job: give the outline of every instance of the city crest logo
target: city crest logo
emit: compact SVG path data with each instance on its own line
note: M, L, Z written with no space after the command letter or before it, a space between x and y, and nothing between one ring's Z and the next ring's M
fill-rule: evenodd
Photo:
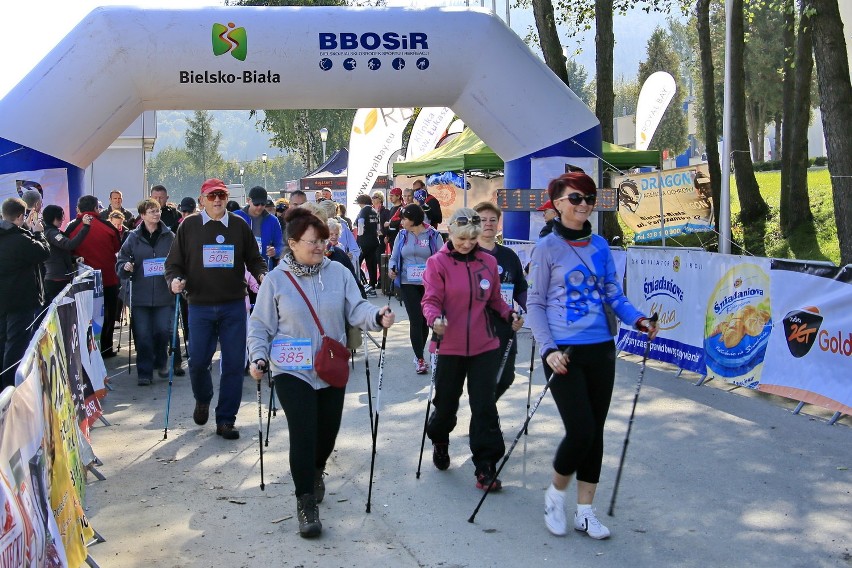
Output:
M226 26L215 22L212 27L212 46L214 55L219 56L224 54L230 52L232 56L240 61L245 61L247 54L247 34L244 27L237 28L233 22L229 22Z

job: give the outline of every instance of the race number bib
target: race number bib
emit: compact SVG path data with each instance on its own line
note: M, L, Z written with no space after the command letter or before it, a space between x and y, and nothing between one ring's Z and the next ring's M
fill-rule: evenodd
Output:
M309 370L313 369L312 360L312 344L310 338L284 338L273 340L270 351L271 360L278 367L286 371Z
M157 258L145 259L143 262L143 273L144 277L154 277L158 276L162 277L164 274L164 269L165 257Z
M513 296L514 284L508 283L502 283L500 291L503 299L510 307L514 308Z
M258 249L261 256L265 256L264 253L262 243L262 239L259 237L255 237L255 239L257 243Z
M423 274L427 265L423 263L421 264L414 264L406 265L406 275L408 283L413 284L417 284L422 283Z
M206 268L233 268L235 256L234 245L203 245L203 266Z

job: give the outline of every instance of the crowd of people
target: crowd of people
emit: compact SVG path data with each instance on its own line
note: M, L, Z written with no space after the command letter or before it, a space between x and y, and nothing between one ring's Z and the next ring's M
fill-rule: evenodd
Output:
M568 525L567 486L575 476L578 496L573 528L601 540L611 533L596 517L592 504L601 470L604 426L613 388L616 360L610 312L653 339L657 326L628 302L617 279L612 257L603 238L592 233L589 219L596 202L596 183L582 172L570 172L549 183L548 224L526 268L512 249L497 243L502 211L490 201L454 210L444 226L441 205L419 180L411 188L389 190L387 208L383 192L358 197L359 210L352 221L327 189L309 201L303 191L292 191L288 201L272 201L264 187L251 188L245 206L231 200L226 184L211 178L201 186L197 203L191 196L172 206L165 186L155 185L134 213L124 208L122 193L113 190L103 211L94 195L79 198L75 217L64 231L65 212L55 204L42 208L32 194L3 201L0 228L0 351L3 386L14 385L14 370L27 345L39 314L75 276L76 258L102 273L104 291L103 357L113 357L113 329L122 303L129 307L136 344L139 386L151 385L155 376L184 375L179 347L169 345L181 313L189 358L188 371L195 404L192 417L197 425L207 424L214 395L212 360L218 344L221 354L217 403L214 412L217 436L238 440L237 418L246 371L258 381L269 375L286 416L290 438L289 459L301 536L314 538L323 531L318 508L324 497L326 468L340 427L346 385L332 359L340 347L347 358L363 331L388 330L396 320L390 307L371 304L383 275L380 266L385 255L388 277L406 308L415 374L429 373L424 351L433 353L434 405L426 423L435 468L446 471L451 465L449 446L466 382L470 407L469 444L477 489L495 491L502 488L496 469L506 450L496 402L513 384L518 331L527 315L565 431L553 461L553 479L545 495L545 526L554 535L565 535Z

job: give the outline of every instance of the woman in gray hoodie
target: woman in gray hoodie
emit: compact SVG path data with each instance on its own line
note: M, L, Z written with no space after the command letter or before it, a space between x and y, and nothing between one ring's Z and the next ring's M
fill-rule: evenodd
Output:
M290 442L290 467L294 481L300 534L307 538L318 536L322 529L317 504L323 500L325 489L323 478L326 462L334 448L342 416L345 388L332 387L318 376L313 365L321 343L320 332L308 306L296 287L296 282L310 302L328 337L346 344L346 324L368 330L388 329L395 319L389 307L377 308L362 297L352 273L340 263L330 261L325 255L329 231L324 222L305 208L289 209L285 217L288 249L279 265L267 275L260 288L254 310L249 320L247 345L251 362L250 372L258 382L270 364L277 393L288 422Z

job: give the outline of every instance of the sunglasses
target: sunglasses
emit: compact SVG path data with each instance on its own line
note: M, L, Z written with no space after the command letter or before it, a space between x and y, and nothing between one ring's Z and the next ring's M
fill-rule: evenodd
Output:
M477 215L470 216L472 217L462 216L458 217L453 223L455 225L461 227L466 226L469 224L476 226L479 226L481 222L481 218Z
M207 200L212 202L218 199L223 200L227 200L229 195L228 192L222 191L214 191L207 194L206 195Z
M252 204L255 206L265 206L267 202L263 201L252 201Z
M596 194L592 193L593 194L570 193L569 195L558 198L553 202L560 201L566 199L574 206L580 205L584 201L589 205L595 205L596 201Z

